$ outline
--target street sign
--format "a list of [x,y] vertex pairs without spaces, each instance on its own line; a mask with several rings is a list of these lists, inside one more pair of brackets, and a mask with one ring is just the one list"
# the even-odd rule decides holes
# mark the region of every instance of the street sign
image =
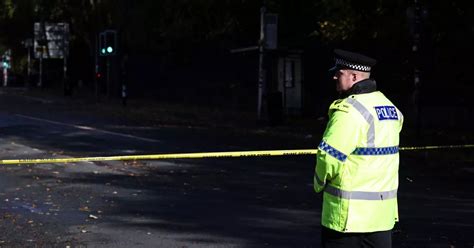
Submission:
[[61,59],[68,56],[69,48],[69,36],[70,32],[68,23],[34,23],[34,54],[35,58],[52,59]]
[[264,23],[265,29],[264,39],[265,41],[265,49],[272,50],[277,49],[278,45],[278,16],[277,14],[269,13],[265,13],[264,19],[265,25]]

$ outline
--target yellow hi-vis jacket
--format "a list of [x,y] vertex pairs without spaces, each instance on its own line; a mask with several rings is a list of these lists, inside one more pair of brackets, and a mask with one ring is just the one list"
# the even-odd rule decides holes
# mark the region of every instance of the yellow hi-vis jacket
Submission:
[[333,102],[329,109],[329,121],[321,142],[318,148],[317,160],[314,178],[314,188],[317,193],[323,191],[322,225],[330,229],[341,232],[370,232],[391,230],[398,219],[397,194],[398,184],[399,154],[398,155],[399,136],[403,122],[402,113],[379,90],[369,93],[353,95]]

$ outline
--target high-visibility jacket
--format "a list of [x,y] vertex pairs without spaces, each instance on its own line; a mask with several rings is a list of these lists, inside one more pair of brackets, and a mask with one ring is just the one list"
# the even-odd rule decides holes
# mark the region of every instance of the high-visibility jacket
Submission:
[[379,90],[369,93],[353,95],[333,102],[329,109],[329,121],[321,142],[318,148],[317,160],[314,178],[314,188],[317,193],[323,191],[322,225],[330,229],[341,232],[370,232],[391,230],[398,219],[397,194],[398,184],[399,154],[399,133],[402,127],[403,119],[402,113]]

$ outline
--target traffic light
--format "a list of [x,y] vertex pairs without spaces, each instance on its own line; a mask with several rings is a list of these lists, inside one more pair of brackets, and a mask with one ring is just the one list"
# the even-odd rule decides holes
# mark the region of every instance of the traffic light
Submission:
[[8,68],[8,60],[7,62],[6,57],[4,54],[2,57],[2,67],[4,68]]
[[4,54],[2,57],[2,67],[6,69],[10,69],[11,67],[11,56],[8,54]]
[[99,36],[99,55],[102,56],[108,56],[115,55],[117,51],[117,32],[114,30],[106,30],[102,32],[101,32]]

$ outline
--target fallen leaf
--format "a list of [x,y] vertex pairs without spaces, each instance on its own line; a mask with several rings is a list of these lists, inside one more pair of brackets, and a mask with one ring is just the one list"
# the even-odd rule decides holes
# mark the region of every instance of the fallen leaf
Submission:
[[97,220],[99,218],[96,216],[91,214],[90,213],[89,218]]
[[84,207],[79,208],[80,211],[89,212],[90,210],[88,206],[84,206]]

